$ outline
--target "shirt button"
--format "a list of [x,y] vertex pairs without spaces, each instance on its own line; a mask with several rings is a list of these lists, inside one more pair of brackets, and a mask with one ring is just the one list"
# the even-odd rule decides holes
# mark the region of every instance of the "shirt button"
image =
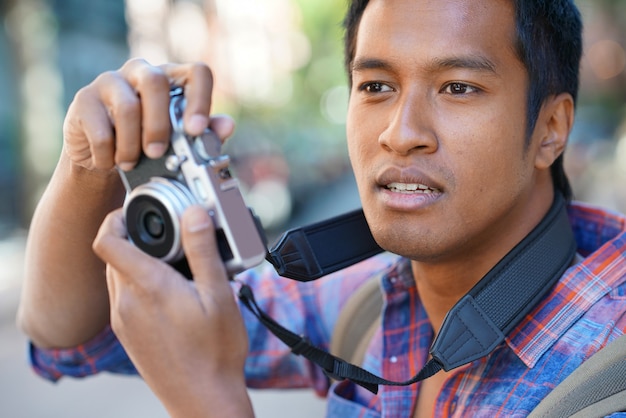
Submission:
[[395,363],[393,364],[397,363],[398,360],[396,356],[392,356],[389,361],[392,363]]

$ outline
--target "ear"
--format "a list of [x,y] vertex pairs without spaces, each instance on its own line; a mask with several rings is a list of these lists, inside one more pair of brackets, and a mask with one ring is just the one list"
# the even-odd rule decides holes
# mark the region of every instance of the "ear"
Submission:
[[537,146],[537,150],[535,158],[535,167],[539,169],[548,169],[559,156],[563,153],[574,122],[574,101],[572,97],[569,93],[562,93],[555,96],[551,96],[547,98],[542,107],[535,128],[535,137]]

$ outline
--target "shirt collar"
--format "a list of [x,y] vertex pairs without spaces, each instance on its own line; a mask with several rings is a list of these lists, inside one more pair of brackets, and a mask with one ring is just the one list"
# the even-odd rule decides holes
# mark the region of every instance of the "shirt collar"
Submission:
[[386,274],[383,275],[382,286],[385,293],[390,294],[397,292],[404,292],[416,286],[411,267],[410,259],[400,257],[397,262],[393,264]]
[[507,337],[507,344],[528,367],[533,367],[545,352],[549,350],[577,320],[581,318],[588,310],[626,276],[626,265],[623,254],[626,250],[626,217],[582,203],[572,203],[569,208],[570,221],[577,241],[579,253],[586,258],[569,268],[546,297],[538,305]]

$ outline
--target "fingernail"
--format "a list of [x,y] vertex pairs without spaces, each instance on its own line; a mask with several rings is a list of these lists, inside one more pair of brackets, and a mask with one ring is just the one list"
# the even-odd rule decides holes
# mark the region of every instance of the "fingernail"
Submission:
[[147,146],[145,150],[145,154],[150,158],[158,158],[162,156],[165,152],[166,150],[166,146],[164,143],[160,143],[156,142],[158,143],[151,143]]
[[203,209],[199,208],[192,208],[187,215],[187,230],[193,233],[201,231],[207,229],[210,225],[211,220],[209,216]]
[[118,165],[118,166],[121,170],[125,172],[129,171],[134,168],[135,164],[134,162],[120,162]]
[[189,118],[186,129],[190,134],[199,134],[203,132],[207,128],[209,123],[209,119],[203,115],[195,114]]

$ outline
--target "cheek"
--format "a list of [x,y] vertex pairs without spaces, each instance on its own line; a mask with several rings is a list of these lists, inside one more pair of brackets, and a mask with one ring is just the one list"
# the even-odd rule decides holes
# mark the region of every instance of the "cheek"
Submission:
[[371,161],[371,157],[368,157],[367,147],[363,144],[367,141],[358,138],[358,136],[354,136],[354,133],[348,133],[348,152],[350,161],[359,193],[362,199],[366,198],[365,194],[367,181],[367,173],[368,161]]
[[367,145],[368,140],[353,133],[352,134],[348,133],[348,153],[350,160],[352,164],[355,169],[362,166],[367,156],[370,152]]
[[358,182],[359,180],[359,175],[364,171],[374,155],[378,142],[375,133],[375,128],[371,126],[353,111],[349,109],[346,128],[346,134],[349,159]]
[[503,123],[499,116],[464,123],[456,126],[463,127],[447,133],[448,141],[442,142],[441,146],[453,161],[449,166],[460,188],[457,192],[465,191],[472,194],[479,193],[483,195],[488,192],[514,186],[519,180],[525,171],[526,164],[525,158],[523,133]]

